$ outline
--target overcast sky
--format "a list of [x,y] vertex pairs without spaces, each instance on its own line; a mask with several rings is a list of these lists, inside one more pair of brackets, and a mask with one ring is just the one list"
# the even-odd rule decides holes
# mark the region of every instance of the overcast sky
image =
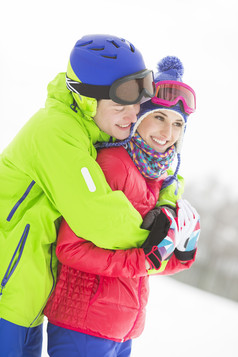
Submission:
[[69,54],[76,41],[85,34],[94,33],[107,33],[126,38],[134,44],[142,53],[148,68],[156,69],[157,62],[164,56],[175,55],[181,59],[185,68],[184,81],[195,89],[197,96],[197,112],[190,116],[182,153],[182,162],[180,173],[191,183],[198,179],[202,181],[211,176],[217,177],[222,182],[235,185],[237,180],[235,176],[237,165],[235,160],[238,149],[237,136],[237,101],[238,93],[237,89],[238,77],[237,73],[238,53],[237,49],[238,27],[237,22],[238,12],[235,0],[198,0],[172,0],[168,1],[150,0],[146,1],[130,0],[113,1],[109,0],[73,1],[46,0],[36,1],[27,0],[15,1],[4,1],[0,9],[0,66],[1,76],[0,87],[1,109],[0,132],[0,151],[4,148],[22,126],[45,102],[47,85],[57,73],[66,71]]

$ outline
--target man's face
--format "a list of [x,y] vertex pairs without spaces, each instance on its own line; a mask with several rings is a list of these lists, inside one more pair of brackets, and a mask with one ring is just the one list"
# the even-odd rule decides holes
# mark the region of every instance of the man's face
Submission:
[[98,103],[97,111],[94,119],[98,127],[103,131],[113,137],[119,140],[124,140],[129,136],[132,123],[135,123],[137,120],[137,115],[140,109],[140,104],[126,105],[117,104],[111,100],[100,100]]

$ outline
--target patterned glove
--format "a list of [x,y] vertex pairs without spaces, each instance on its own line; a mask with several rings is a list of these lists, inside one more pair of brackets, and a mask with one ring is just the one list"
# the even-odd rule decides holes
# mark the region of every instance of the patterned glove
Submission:
[[190,204],[187,200],[181,200],[183,199],[177,201],[177,216],[179,231],[179,242],[176,248],[175,253],[176,257],[180,260],[185,261],[193,259],[194,255],[196,251],[198,241],[200,233],[200,219],[199,215],[195,209]]
[[177,244],[178,244],[179,234],[176,222],[173,215],[168,208],[156,208],[156,213],[155,218],[152,226],[151,231],[146,240],[143,244],[142,247],[145,253],[146,257],[150,264],[151,268],[158,269],[160,268],[161,264],[164,260],[168,259],[173,252]]

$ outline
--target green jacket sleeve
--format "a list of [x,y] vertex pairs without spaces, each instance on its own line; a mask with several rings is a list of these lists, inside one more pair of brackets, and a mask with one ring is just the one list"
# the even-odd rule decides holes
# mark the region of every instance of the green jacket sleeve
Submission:
[[90,140],[78,122],[68,116],[67,119],[50,116],[50,120],[47,124],[43,114],[39,111],[25,126],[10,146],[7,153],[13,162],[40,186],[53,206],[65,219],[75,234],[94,243],[97,247],[112,249],[126,249],[132,247],[140,247],[147,237],[148,231],[139,228],[143,220],[140,215],[121,191],[112,191],[108,185],[101,169],[95,160],[95,156],[92,152]]
[[[176,204],[177,200],[182,198],[182,195],[184,191],[184,179],[182,176],[178,175],[177,176],[178,181],[173,181],[173,183],[168,186],[160,191],[159,199],[157,203],[157,206],[163,206],[168,205],[176,208]],[[173,175],[173,170],[169,170],[167,171],[169,175]]]

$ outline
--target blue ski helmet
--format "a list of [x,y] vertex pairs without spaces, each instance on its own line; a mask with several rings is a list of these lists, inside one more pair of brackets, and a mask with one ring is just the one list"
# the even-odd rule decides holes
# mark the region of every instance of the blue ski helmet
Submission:
[[72,79],[84,83],[94,85],[111,85],[116,80],[120,78],[146,69],[142,55],[129,41],[112,35],[86,35],[77,41],[70,55],[70,57],[67,72],[67,76]]

